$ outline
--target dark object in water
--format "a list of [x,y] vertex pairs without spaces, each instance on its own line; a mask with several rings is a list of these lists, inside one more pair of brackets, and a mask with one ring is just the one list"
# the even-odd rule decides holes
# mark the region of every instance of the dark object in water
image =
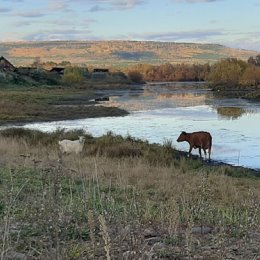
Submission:
[[96,98],[95,101],[109,101],[109,97],[99,97],[101,98]]

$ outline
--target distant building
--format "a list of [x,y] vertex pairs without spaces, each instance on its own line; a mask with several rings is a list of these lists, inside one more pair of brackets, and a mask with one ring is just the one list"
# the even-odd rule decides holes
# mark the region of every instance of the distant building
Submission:
[[50,70],[48,71],[51,72],[55,72],[61,75],[65,74],[64,73],[65,68],[63,67],[54,67]]
[[109,69],[103,68],[94,68],[93,71],[94,73],[98,72],[107,73],[109,72]]
[[16,72],[19,74],[24,75],[28,75],[34,73],[36,70],[37,72],[37,69],[32,67],[19,67],[15,69],[15,73]]
[[15,69],[15,67],[6,59],[2,56],[0,58],[0,70],[10,71],[14,71]]

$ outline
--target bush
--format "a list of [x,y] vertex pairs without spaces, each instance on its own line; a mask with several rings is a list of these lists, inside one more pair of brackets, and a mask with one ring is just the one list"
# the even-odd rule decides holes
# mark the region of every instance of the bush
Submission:
[[239,87],[242,76],[246,70],[248,66],[248,64],[244,61],[232,58],[228,58],[230,59],[225,59],[218,62],[212,66],[209,74],[208,74],[206,79],[212,83],[215,88],[216,85],[219,89],[219,86],[230,87],[235,88]]
[[64,72],[63,78],[62,79],[65,84],[82,83],[84,79],[84,75],[87,73],[86,69],[81,68],[77,67],[67,67]]
[[143,83],[143,77],[141,73],[137,71],[129,71],[128,74],[128,78],[135,83]]
[[88,148],[84,150],[84,154],[97,156],[96,155],[102,156],[106,156],[112,158],[133,157],[137,157],[142,155],[142,144],[140,140],[139,141],[134,139],[130,137],[126,138],[123,137],[118,135],[114,135],[112,132],[108,132],[107,134],[92,140],[91,143],[88,143]]

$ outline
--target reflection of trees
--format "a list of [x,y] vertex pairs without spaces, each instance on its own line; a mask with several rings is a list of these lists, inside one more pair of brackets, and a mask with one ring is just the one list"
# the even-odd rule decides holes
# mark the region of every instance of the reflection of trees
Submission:
[[212,91],[213,97],[214,99],[229,98],[244,98],[247,93],[248,95],[248,92],[236,90],[236,91],[229,90],[231,91]]
[[238,119],[240,117],[245,113],[246,113],[246,110],[242,108],[236,107],[218,107],[217,110],[217,112],[221,117],[231,119]]
[[169,93],[162,93],[158,95],[157,95],[156,99],[161,103],[167,102],[170,103],[174,104],[178,106],[193,106],[204,105],[205,103],[205,96],[204,94],[188,93],[173,93],[175,94]]
[[193,93],[186,93],[182,92],[184,93],[162,93],[157,96],[157,99],[162,100],[168,99],[177,100],[181,100],[179,99],[194,101],[203,102],[205,99],[205,95]]

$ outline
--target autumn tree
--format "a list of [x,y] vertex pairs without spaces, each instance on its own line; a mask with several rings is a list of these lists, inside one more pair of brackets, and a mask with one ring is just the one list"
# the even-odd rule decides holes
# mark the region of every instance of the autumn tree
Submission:
[[204,65],[196,64],[192,65],[186,64],[175,64],[165,63],[167,64],[155,65],[141,64],[135,65],[131,67],[126,70],[127,72],[132,71],[137,71],[142,74],[144,80],[147,81],[200,81],[204,80],[209,71],[209,64]]
[[240,80],[240,84],[244,86],[256,86],[260,84],[260,67],[255,66],[250,64],[246,69],[243,74]]
[[84,68],[74,67],[68,67],[66,68],[65,68],[63,77],[62,79],[65,84],[82,83],[84,79],[84,75],[86,71]]
[[128,78],[132,81],[136,83],[142,83],[143,81],[143,77],[141,73],[139,71],[133,70],[134,71],[129,71],[127,77],[128,75]]
[[235,87],[233,86],[238,86],[240,78],[247,67],[247,63],[243,61],[235,59],[236,58],[231,58],[223,60],[222,60],[218,62],[211,67],[211,70],[207,77],[207,80],[211,82],[213,85],[222,86],[230,86]]

